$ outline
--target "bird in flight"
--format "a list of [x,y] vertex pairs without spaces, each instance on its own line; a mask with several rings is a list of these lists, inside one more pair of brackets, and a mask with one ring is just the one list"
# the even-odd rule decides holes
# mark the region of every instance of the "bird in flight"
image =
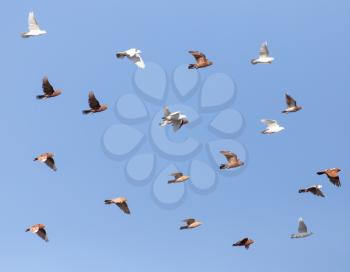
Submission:
[[34,157],[34,161],[39,161],[44,163],[50,168],[54,171],[58,171],[57,170],[54,159],[54,154],[49,152],[48,152],[40,155],[35,158]]
[[325,197],[325,196],[321,190],[322,189],[322,185],[313,185],[313,186],[306,188],[299,189],[299,193],[305,193],[309,192],[317,196],[324,197]]
[[24,38],[28,38],[34,36],[38,36],[43,35],[47,33],[45,30],[41,30],[37,21],[35,17],[33,12],[30,12],[28,16],[28,32],[23,33],[20,35]]
[[108,106],[104,104],[100,104],[98,100],[96,98],[93,92],[91,91],[90,90],[88,97],[89,95],[88,101],[90,108],[89,110],[83,110],[82,113],[84,114],[95,113],[105,111],[108,107]]
[[330,168],[332,169],[328,169],[321,171],[317,172],[318,175],[321,175],[326,174],[331,183],[332,183],[338,187],[342,186],[341,185],[339,174],[339,172],[342,170],[338,168]]
[[274,58],[269,56],[269,52],[267,44],[267,42],[263,42],[260,48],[259,57],[251,60],[251,63],[255,65],[256,64],[271,64],[274,59]]
[[42,85],[42,89],[44,94],[42,95],[37,95],[36,98],[39,99],[45,99],[53,97],[55,97],[61,94],[61,90],[55,90],[51,84],[50,83],[47,77],[45,76],[43,79]]
[[141,57],[141,52],[140,50],[135,48],[131,48],[131,49],[124,51],[118,52],[116,55],[117,58],[122,58],[127,57],[127,58],[135,63],[138,68],[144,69],[145,67],[145,65]]
[[194,58],[195,58],[196,62],[195,64],[189,64],[188,69],[196,69],[203,68],[209,66],[213,64],[213,62],[208,60],[204,54],[198,51],[189,51],[190,55],[191,53]]
[[185,224],[179,228],[181,229],[179,230],[188,229],[192,229],[200,226],[201,224],[202,226],[202,222],[195,220],[197,219],[190,218],[188,219],[184,219],[183,221]]
[[302,218],[299,218],[299,220],[298,233],[294,234],[291,235],[291,238],[304,238],[309,236],[313,234],[312,232],[308,232],[307,227]]
[[283,113],[287,113],[296,112],[302,109],[302,106],[298,106],[296,102],[291,96],[286,93],[285,95],[287,107],[286,109],[281,112]]
[[169,107],[164,107],[163,111],[164,113],[161,123],[159,125],[161,126],[172,125],[175,132],[181,128],[181,127],[189,122],[186,116],[186,115],[181,114],[181,112],[179,111],[171,113],[168,108]]
[[127,203],[127,199],[124,197],[117,197],[119,198],[109,199],[105,200],[104,203],[108,205],[113,204],[117,205],[125,214],[130,214],[130,211]]
[[189,176],[183,175],[183,173],[179,172],[175,172],[177,173],[172,173],[171,176],[174,176],[174,179],[168,181],[169,184],[174,183],[181,183],[186,181],[191,177]]
[[45,225],[43,224],[36,224],[26,229],[26,232],[29,232],[37,234],[37,235],[45,241],[48,242],[48,237],[45,229]]
[[237,155],[230,151],[220,151],[220,153],[224,155],[227,160],[227,162],[226,164],[222,164],[220,165],[220,169],[229,169],[238,167],[244,165],[244,162],[240,161],[237,156]]
[[251,244],[252,245],[254,242],[254,240],[250,239],[246,237],[247,238],[244,238],[237,242],[232,245],[233,246],[243,246],[248,250]]
[[280,126],[276,120],[273,120],[263,119],[260,121],[268,127],[260,133],[265,134],[271,134],[279,132],[285,129],[284,127]]

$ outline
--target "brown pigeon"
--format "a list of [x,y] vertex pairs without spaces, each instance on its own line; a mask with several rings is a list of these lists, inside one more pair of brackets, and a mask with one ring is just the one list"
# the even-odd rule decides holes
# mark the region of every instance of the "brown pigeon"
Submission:
[[110,199],[104,201],[104,203],[109,205],[110,204],[116,204],[124,213],[129,214],[130,214],[130,211],[128,207],[127,200],[125,197],[117,197],[119,198]]
[[187,181],[190,177],[185,175],[182,174],[184,173],[178,172],[174,173],[173,173],[170,175],[175,177],[174,178],[173,180],[169,180],[168,182],[169,184],[172,183],[179,183]]
[[58,89],[56,90],[53,88],[49,81],[47,77],[45,76],[43,79],[42,85],[43,93],[45,94],[41,95],[37,95],[36,98],[39,99],[45,99],[55,97],[60,95],[62,91]]
[[312,186],[307,188],[303,188],[299,190],[299,193],[304,193],[309,192],[317,196],[324,197],[325,197],[325,196],[321,190],[322,186],[323,185],[314,185]]
[[281,112],[283,113],[287,113],[296,112],[302,109],[302,106],[298,106],[296,102],[291,96],[286,93],[285,95],[286,99],[287,108]]
[[317,172],[318,175],[321,175],[326,174],[330,181],[331,182],[338,187],[342,186],[341,185],[339,176],[339,172],[342,170],[338,168],[330,168],[332,169],[328,169],[321,171]]
[[26,232],[36,233],[38,236],[47,242],[48,242],[48,238],[46,233],[45,226],[44,224],[36,224],[26,229]]
[[39,161],[44,163],[50,168],[55,171],[57,171],[57,167],[56,169],[54,158],[53,160],[54,154],[49,152],[48,153],[44,153],[35,158],[34,157],[34,161]]
[[192,54],[196,61],[196,63],[194,64],[189,64],[188,69],[194,69],[203,68],[209,66],[213,64],[213,62],[209,61],[204,54],[198,51],[189,51],[190,54]]
[[95,113],[104,111],[108,108],[107,105],[103,104],[101,105],[97,99],[92,91],[89,92],[89,97],[88,101],[90,108],[89,110],[82,110],[83,114]]
[[200,226],[201,224],[202,226],[202,222],[195,220],[197,219],[190,218],[189,219],[185,219],[182,221],[186,224],[182,226],[181,225],[180,230],[187,229],[192,229]]
[[220,169],[226,169],[235,168],[244,165],[244,162],[240,161],[237,156],[237,155],[229,151],[220,151],[220,153],[224,155],[226,158],[228,162],[226,164],[222,164],[220,165]]
[[248,250],[250,246],[250,245],[254,243],[254,240],[247,238],[243,238],[243,239],[233,244],[232,246],[243,246]]

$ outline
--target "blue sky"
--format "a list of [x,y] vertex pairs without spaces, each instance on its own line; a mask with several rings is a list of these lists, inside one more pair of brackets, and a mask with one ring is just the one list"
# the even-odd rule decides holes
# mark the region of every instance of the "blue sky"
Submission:
[[[348,32],[350,4],[346,1],[308,1],[206,1],[136,1],[62,1],[53,3],[46,1],[21,1],[1,3],[3,32],[1,45],[2,103],[0,110],[2,125],[1,144],[2,156],[0,202],[2,218],[0,239],[1,271],[100,271],[105,270],[142,271],[271,271],[348,271],[350,266],[346,259],[350,224],[349,211],[347,159],[349,134],[347,109],[349,98],[349,37]],[[152,192],[152,183],[169,160],[161,157],[152,179],[141,187],[129,182],[124,169],[127,161],[110,158],[103,146],[103,135],[110,126],[122,123],[115,114],[115,102],[123,95],[135,92],[134,75],[136,67],[125,60],[121,61],[115,58],[116,51],[133,47],[141,48],[145,61],[159,64],[170,78],[176,67],[193,61],[187,50],[201,50],[214,62],[213,66],[198,72],[202,83],[213,73],[224,73],[232,78],[236,87],[235,99],[229,106],[240,112],[244,120],[243,128],[232,138],[244,146],[247,156],[245,168],[236,175],[218,175],[215,189],[205,193],[188,190],[181,204],[171,208],[158,204]],[[27,13],[33,10],[48,35],[24,40],[19,34],[27,29]],[[80,111],[87,107],[87,92],[93,89],[99,99],[110,106],[108,111],[92,116],[83,116]],[[41,92],[41,79],[46,74],[53,85],[63,89],[62,96],[46,101],[37,101],[34,96]],[[260,44],[267,39],[270,51],[276,60],[272,65],[252,66],[249,60],[257,55]],[[340,167],[343,186],[339,189],[314,173],[328,167]],[[104,199],[120,195],[127,196],[132,215],[126,216],[116,208],[103,205]],[[33,157],[45,151],[54,151],[58,169],[56,173],[32,161]],[[276,135],[261,135],[261,118],[277,119],[287,129]],[[279,113],[284,107],[284,94],[286,90],[305,108],[300,112],[286,116]],[[291,240],[288,236],[296,230],[299,216],[304,218],[309,228],[316,234],[304,240]],[[25,228],[34,223],[46,223],[50,242],[46,244],[36,237],[24,232]],[[299,188],[317,183],[323,184],[326,199],[296,193]],[[189,231],[178,231],[181,219],[194,216],[204,223],[200,228]],[[231,247],[232,243],[247,235],[256,241],[249,251]],[[186,128],[176,141],[180,141],[188,136],[209,133],[205,130]],[[167,104],[179,103],[169,87]],[[162,108],[162,103],[149,105],[151,115]],[[147,135],[148,126],[132,125]],[[191,159],[177,162],[180,169],[190,163]],[[152,153],[152,148],[145,146],[139,151]],[[205,160],[200,153],[197,158]]]

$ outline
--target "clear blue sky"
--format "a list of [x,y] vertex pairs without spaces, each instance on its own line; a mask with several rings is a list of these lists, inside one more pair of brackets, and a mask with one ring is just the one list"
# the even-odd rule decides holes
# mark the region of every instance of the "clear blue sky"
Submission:
[[[1,4],[2,37],[0,57],[2,104],[0,111],[2,129],[0,146],[2,151],[0,203],[2,218],[0,236],[1,271],[47,271],[54,272],[119,270],[124,272],[145,271],[237,271],[246,272],[267,271],[271,272],[308,271],[349,271],[348,252],[350,217],[348,159],[349,121],[347,109],[349,102],[349,20],[350,4],[346,1],[221,1],[134,1],[10,1]],[[229,106],[243,114],[244,128],[232,138],[244,145],[247,153],[246,167],[237,175],[219,175],[215,189],[205,193],[188,190],[182,204],[170,208],[159,205],[152,194],[152,181],[141,187],[128,181],[124,170],[127,160],[116,160],[107,155],[103,146],[103,135],[110,126],[122,123],[115,113],[115,103],[120,96],[136,91],[132,80],[136,67],[125,60],[117,60],[114,52],[133,47],[142,49],[144,61],[158,63],[170,75],[177,66],[193,62],[187,50],[201,50],[214,62],[214,66],[198,72],[202,81],[217,71],[229,75],[236,83],[236,97]],[[109,111],[93,116],[83,116],[80,111],[87,107],[87,92],[93,89],[99,99],[110,106]],[[24,40],[19,36],[27,27],[28,12],[33,10],[48,35]],[[41,80],[44,75],[48,76],[52,84],[63,89],[62,96],[46,101],[36,101],[35,95],[41,93]],[[252,66],[249,60],[257,55],[260,44],[265,40],[269,41],[270,51],[276,60],[272,65]],[[329,167],[340,167],[343,187],[337,188],[314,172]],[[120,195],[127,196],[132,215],[124,215],[116,208],[103,205],[104,199]],[[276,135],[261,135],[261,118],[278,119],[286,130]],[[55,152],[58,169],[56,173],[32,160],[34,156],[47,151]],[[305,108],[300,112],[286,116],[279,113],[284,107],[284,94],[286,90]],[[296,230],[299,216],[304,218],[309,228],[316,234],[304,240],[291,240],[288,236]],[[37,222],[46,224],[50,242],[46,244],[37,237],[24,232],[26,227]],[[318,183],[324,184],[325,199],[296,193],[299,187]],[[200,228],[189,231],[178,231],[181,219],[194,216],[204,223]],[[248,235],[257,242],[249,250],[231,247],[232,243]],[[161,158],[154,180],[167,158]],[[167,104],[177,104],[177,99],[170,95]],[[152,114],[163,105],[151,105]],[[147,135],[148,127],[135,126]],[[191,136],[191,127],[184,129]],[[179,162],[180,167],[190,161]]]

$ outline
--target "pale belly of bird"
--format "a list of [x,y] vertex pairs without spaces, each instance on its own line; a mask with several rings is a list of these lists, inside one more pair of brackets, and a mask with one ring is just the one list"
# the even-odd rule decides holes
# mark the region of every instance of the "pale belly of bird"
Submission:
[[313,234],[311,233],[299,233],[295,234],[293,234],[292,233],[291,238],[304,238],[309,236]]

